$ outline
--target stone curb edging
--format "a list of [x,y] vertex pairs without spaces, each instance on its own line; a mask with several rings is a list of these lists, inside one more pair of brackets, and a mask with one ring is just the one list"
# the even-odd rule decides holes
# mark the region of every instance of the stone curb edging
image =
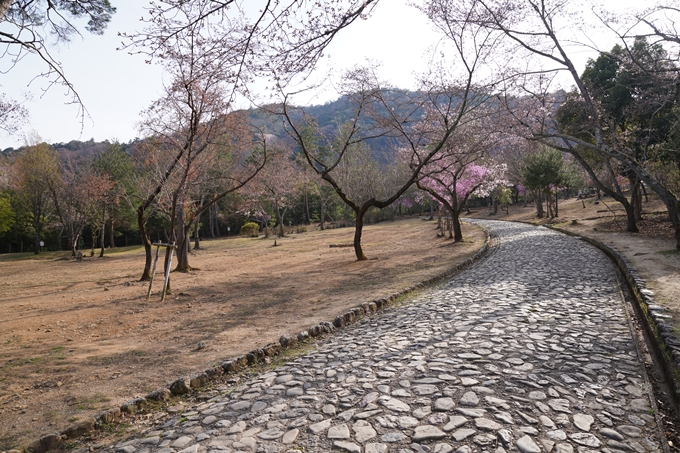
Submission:
[[[492,236],[487,229],[477,225],[485,232],[485,244],[471,257],[438,275],[381,299],[363,303],[338,316],[331,322],[322,322],[296,334],[281,336],[280,341],[271,343],[243,355],[220,362],[218,366],[176,379],[166,387],[162,387],[151,392],[144,397],[135,398],[124,403],[118,408],[112,409],[68,427],[64,431],[45,434],[28,447],[28,451],[35,453],[45,453],[59,448],[64,440],[75,439],[107,424],[115,421],[125,414],[131,415],[143,410],[150,401],[162,402],[173,396],[187,394],[226,374],[231,374],[241,371],[247,367],[268,362],[283,350],[296,347],[299,342],[332,333],[338,329],[353,324],[363,317],[387,308],[406,295],[435,284],[452,276],[478,261],[487,254]],[[8,453],[15,452],[11,449]]]
[[655,354],[659,359],[671,388],[672,398],[677,408],[680,408],[680,340],[674,336],[671,326],[664,321],[671,317],[664,314],[665,309],[661,306],[654,303],[654,293],[646,287],[645,281],[623,254],[614,248],[595,239],[556,227],[549,226],[548,228],[584,241],[596,247],[605,253],[617,266],[622,273],[627,285],[635,299],[635,309],[648,336]]

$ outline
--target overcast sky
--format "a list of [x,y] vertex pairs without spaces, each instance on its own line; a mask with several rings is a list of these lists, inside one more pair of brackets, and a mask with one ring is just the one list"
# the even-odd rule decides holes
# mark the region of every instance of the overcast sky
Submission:
[[[56,86],[44,93],[45,79],[32,79],[42,68],[37,61],[26,59],[9,73],[0,76],[0,89],[13,99],[22,99],[29,95],[24,104],[31,112],[23,130],[12,136],[0,135],[0,149],[23,146],[26,135],[37,134],[47,143],[66,142],[73,140],[116,140],[126,142],[138,136],[137,124],[140,112],[162,93],[163,74],[159,66],[146,64],[143,57],[116,50],[120,45],[119,32],[132,32],[141,27],[139,20],[144,13],[145,0],[115,0],[111,2],[118,9],[103,37],[84,34],[84,39],[75,38],[68,46],[63,46],[53,55],[62,63],[67,76],[77,89],[89,113],[82,128],[78,108],[67,104],[63,89]],[[335,74],[353,65],[364,63],[368,59],[382,62],[382,74],[394,87],[411,88],[415,87],[414,75],[427,66],[431,49],[436,46],[441,37],[419,11],[400,0],[382,0],[369,20],[360,20],[338,36],[326,53],[328,57],[321,71],[325,74],[330,67]],[[303,102],[317,104],[336,98],[331,89],[310,94]],[[635,4],[633,0],[606,0],[619,8]],[[610,48],[611,44],[604,41],[601,48]],[[589,55],[583,54],[582,59],[583,64]],[[245,102],[238,107],[250,107]]]

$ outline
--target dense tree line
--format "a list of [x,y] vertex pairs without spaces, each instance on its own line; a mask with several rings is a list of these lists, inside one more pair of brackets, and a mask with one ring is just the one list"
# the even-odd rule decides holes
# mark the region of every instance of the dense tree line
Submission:
[[[146,265],[142,278],[148,278],[152,237],[176,243],[180,270],[189,270],[189,238],[218,234],[225,228],[225,215],[258,221],[266,232],[273,222],[284,235],[286,221],[325,221],[340,214],[354,220],[356,259],[366,259],[361,249],[361,230],[366,214],[424,200],[433,201],[451,219],[449,235],[460,241],[459,215],[476,198],[488,198],[494,209],[520,199],[535,201],[538,216],[559,216],[559,198],[587,183],[624,205],[629,232],[637,230],[643,196],[650,189],[665,203],[680,246],[679,139],[679,38],[673,27],[679,9],[663,4],[630,15],[591,15],[620,40],[612,50],[603,50],[579,73],[570,55],[583,17],[582,3],[547,0],[524,0],[509,6],[504,0],[425,0],[417,6],[442,33],[440,60],[422,72],[418,91],[404,92],[377,78],[372,67],[349,69],[337,82],[342,103],[307,109],[294,105],[292,83],[309,74],[333,38],[359,18],[369,18],[376,1],[341,0],[317,3],[267,2],[257,15],[233,2],[164,0],[151,8],[143,30],[126,38],[125,46],[164,66],[169,78],[162,96],[142,113],[142,140],[127,149],[113,143],[78,160],[41,143],[14,154],[3,162],[3,193],[0,203],[3,233],[31,239],[35,251],[49,234],[65,237],[73,254],[86,231],[93,250],[96,242],[103,253],[106,241],[125,225],[146,245]],[[232,111],[234,98],[248,95],[252,81],[268,79],[278,102],[250,113]],[[74,10],[74,16],[89,16],[92,31],[101,32],[115,10],[106,1]],[[0,19],[15,21],[30,4],[2,0]],[[568,92],[554,87],[559,73],[568,73],[574,88]],[[429,194],[405,199],[415,185]]]

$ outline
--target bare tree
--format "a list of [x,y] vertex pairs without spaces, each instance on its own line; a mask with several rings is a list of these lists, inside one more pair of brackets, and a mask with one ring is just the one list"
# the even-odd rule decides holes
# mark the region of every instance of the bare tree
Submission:
[[[240,75],[234,72],[233,66],[223,64],[225,56],[229,51],[225,37],[213,37],[205,22],[198,22],[184,28],[164,41],[162,53],[158,56],[172,80],[166,87],[164,95],[145,111],[142,129],[151,144],[145,157],[155,168],[155,182],[138,208],[138,222],[144,238],[145,211],[161,196],[167,208],[170,225],[169,238],[177,243],[178,271],[189,271],[188,254],[189,230],[194,220],[217,201],[247,184],[264,165],[266,158],[266,145],[261,134],[247,126],[245,116],[232,114],[231,100],[239,85]],[[179,21],[190,24],[192,9],[188,4],[186,10],[180,10],[183,16],[166,19],[166,26],[170,27]],[[142,278],[147,278],[150,267],[150,240],[144,239],[146,250],[146,265]],[[213,193],[207,197],[198,187],[207,181],[213,185]]]
[[[525,0],[509,3],[503,0],[478,0],[473,11],[466,19],[490,30],[498,31],[506,35],[505,50],[512,53],[518,61],[529,62],[506,73],[506,80],[511,80],[507,105],[512,110],[518,97],[530,97],[535,99],[537,108],[535,121],[525,121],[521,114],[516,116],[530,137],[566,151],[577,149],[587,149],[622,163],[658,195],[665,205],[675,229],[676,247],[680,250],[680,199],[661,178],[656,177],[647,166],[647,151],[641,154],[624,139],[626,131],[621,131],[612,115],[603,109],[591,87],[586,84],[577,69],[573,59],[574,52],[591,46],[584,38],[580,42],[573,32],[582,29],[583,12],[589,8],[584,2],[565,2],[561,0]],[[567,73],[574,84],[589,120],[588,137],[571,133],[560,128],[552,118],[554,103],[535,88],[554,77],[558,73]],[[647,26],[648,34],[673,45],[677,44],[677,33],[664,24],[676,23],[680,12],[676,7],[664,7],[654,9],[629,20],[621,16],[598,14],[604,23],[617,33],[622,47],[630,52],[642,27]],[[635,63],[652,78],[667,79],[669,74],[677,80],[677,69],[657,71],[637,58]],[[641,127],[649,131],[658,127],[657,116],[653,115]],[[665,99],[659,99],[659,108],[668,103],[677,102],[672,90]],[[664,14],[664,20],[659,19],[659,14]]]
[[93,195],[88,179],[88,174],[72,159],[67,159],[63,166],[61,177],[49,181],[49,187],[57,217],[62,228],[66,233],[68,242],[72,257],[76,257],[78,241],[88,220],[88,204]]
[[[361,244],[364,216],[370,208],[385,208],[400,198],[421,176],[422,171],[442,150],[458,128],[472,117],[490,98],[486,87],[474,85],[474,77],[491,47],[492,36],[488,33],[477,42],[473,56],[460,52],[464,70],[461,79],[447,79],[446,74],[437,73],[424,78],[421,91],[417,94],[399,92],[381,84],[371,69],[356,68],[348,72],[344,84],[344,95],[353,105],[354,117],[339,130],[335,137],[326,137],[311,120],[302,114],[303,122],[294,121],[294,109],[284,102],[282,112],[287,122],[289,134],[297,141],[309,164],[354,212],[356,216],[354,247],[357,260],[366,260]],[[371,158],[367,145],[375,137],[389,137],[400,151],[401,164],[381,169]],[[463,24],[457,32],[458,38],[475,32]]]
[[295,75],[309,73],[337,34],[360,18],[367,18],[378,0],[334,0],[319,2],[252,0],[246,3],[239,0],[161,0],[151,4],[145,29],[133,35],[127,35],[126,47],[146,55],[151,59],[164,57],[167,42],[198,29],[204,30],[213,39],[222,43],[223,54],[219,57],[222,66],[230,68],[235,79],[241,85],[257,75],[272,75],[272,69],[276,71],[275,83],[280,85]]
[[[21,62],[27,55],[35,55],[44,65],[44,70],[34,76],[48,79],[48,86],[59,85],[65,88],[71,103],[77,104],[81,110],[81,119],[86,114],[82,101],[77,91],[67,76],[60,62],[53,55],[50,49],[71,40],[73,36],[82,36],[76,21],[86,19],[88,24],[84,27],[88,32],[99,35],[103,33],[116,9],[110,5],[109,0],[60,0],[56,1],[32,0],[0,0],[0,23],[3,27],[0,31],[0,73],[5,74]],[[5,113],[13,111],[5,109],[0,101],[0,128],[7,117]]]
[[15,132],[20,129],[28,113],[27,109],[24,107],[17,101],[7,98],[4,94],[0,94],[0,129],[10,134]]

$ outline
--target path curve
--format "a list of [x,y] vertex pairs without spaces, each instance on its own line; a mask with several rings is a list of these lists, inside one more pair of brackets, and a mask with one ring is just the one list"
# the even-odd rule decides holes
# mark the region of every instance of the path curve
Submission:
[[490,229],[496,238],[490,256],[409,304],[363,320],[320,342],[317,350],[212,398],[180,415],[164,419],[142,436],[109,448],[111,452],[150,453],[309,452],[345,451],[361,453],[408,452],[460,453],[517,451],[521,453],[652,452],[661,451],[657,424],[651,413],[648,389],[634,344],[613,265],[602,252],[578,240],[546,229],[508,222],[477,221]]

